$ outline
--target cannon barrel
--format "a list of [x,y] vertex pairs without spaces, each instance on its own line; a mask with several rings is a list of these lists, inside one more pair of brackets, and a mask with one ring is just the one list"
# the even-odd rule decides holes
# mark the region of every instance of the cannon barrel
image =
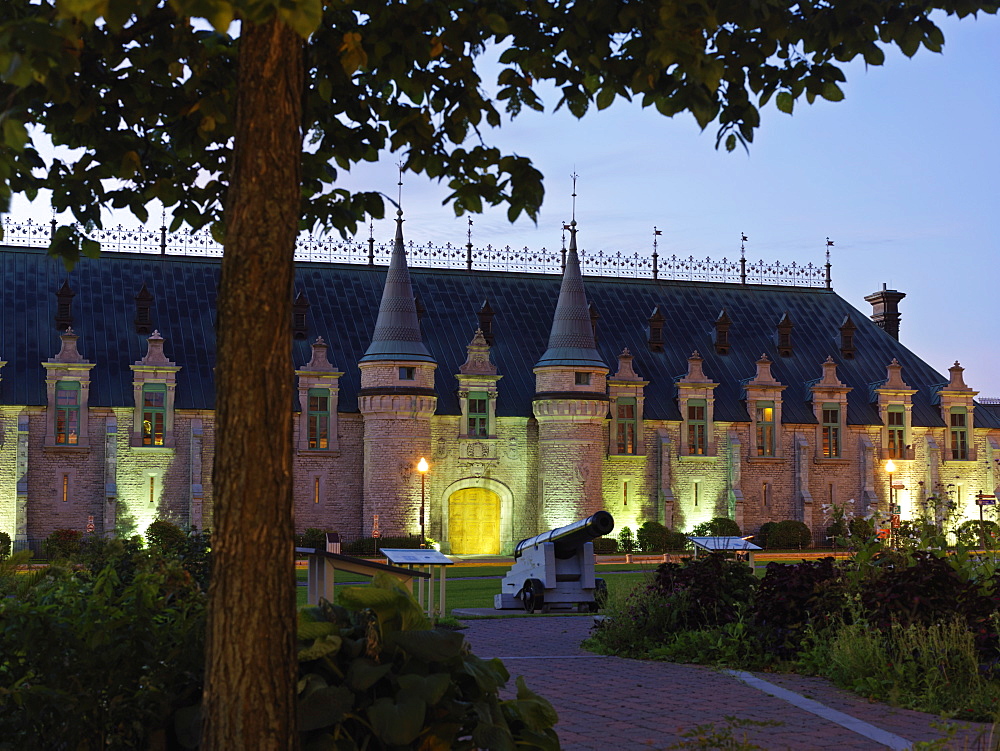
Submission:
[[601,510],[591,516],[562,527],[546,531],[535,536],[521,541],[516,545],[514,553],[515,559],[519,558],[523,549],[547,542],[555,544],[555,555],[559,558],[565,558],[573,556],[577,547],[593,539],[610,533],[614,528],[614,520],[609,512]]

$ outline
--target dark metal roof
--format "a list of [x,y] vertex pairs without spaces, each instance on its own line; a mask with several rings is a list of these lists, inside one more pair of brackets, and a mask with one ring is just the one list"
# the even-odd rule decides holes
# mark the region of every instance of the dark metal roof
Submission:
[[[754,376],[756,360],[765,352],[773,361],[772,375],[784,384],[783,422],[815,423],[806,384],[822,375],[822,362],[830,355],[838,364],[838,378],[853,389],[848,397],[848,423],[880,424],[869,385],[886,379],[886,366],[894,357],[903,365],[902,377],[914,390],[913,425],[943,426],[939,410],[932,402],[932,388],[948,380],[829,289],[583,277],[588,299],[601,311],[597,351],[611,367],[624,347],[632,351],[634,369],[646,381],[645,418],[679,420],[673,379],[687,371],[687,358],[694,349],[702,353],[704,373],[717,383],[715,417],[721,421],[749,421],[740,382]],[[135,333],[135,296],[144,283],[152,294],[151,323],[165,338],[165,354],[179,366],[176,408],[213,408],[214,316],[219,258],[107,254],[98,260],[82,259],[71,273],[36,248],[0,248],[3,302],[0,312],[0,358],[9,362],[0,372],[0,401],[5,404],[43,405],[46,399],[42,363],[59,351],[55,293],[67,278],[74,292],[73,323],[83,357],[94,363],[90,402],[94,406],[129,406],[133,401],[131,364],[145,355],[145,337]],[[459,414],[456,377],[479,321],[477,314],[486,298],[494,311],[492,359],[500,372],[498,416],[530,416],[534,385],[533,366],[546,349],[561,279],[554,275],[410,268],[412,288],[426,309],[421,325],[424,342],[437,363],[438,414]],[[360,374],[356,365],[370,345],[387,272],[385,267],[316,263],[300,264],[295,287],[308,297],[307,340],[293,343],[293,363],[298,368],[310,360],[309,342],[321,335],[329,345],[329,360],[341,370],[339,403],[341,411],[356,411]],[[664,352],[649,352],[647,320],[655,306],[665,315]],[[731,319],[729,355],[717,355],[713,342],[714,322],[723,308]],[[786,312],[794,323],[791,357],[779,357],[775,337],[776,325]],[[856,323],[854,360],[840,357],[840,326],[848,314]],[[976,426],[1000,428],[1000,410],[976,410]]]

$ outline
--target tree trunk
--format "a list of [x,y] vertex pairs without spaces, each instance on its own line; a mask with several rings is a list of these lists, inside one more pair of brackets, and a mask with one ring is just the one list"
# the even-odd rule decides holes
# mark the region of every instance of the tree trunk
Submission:
[[292,457],[292,405],[294,389],[291,355],[291,310],[294,266],[293,257],[300,207],[303,40],[277,19],[260,25],[243,24],[239,44],[239,68],[233,162],[225,212],[226,231],[218,303],[214,488],[214,521],[206,664],[203,747],[210,749],[293,749],[299,746],[295,720],[295,592],[293,560]]

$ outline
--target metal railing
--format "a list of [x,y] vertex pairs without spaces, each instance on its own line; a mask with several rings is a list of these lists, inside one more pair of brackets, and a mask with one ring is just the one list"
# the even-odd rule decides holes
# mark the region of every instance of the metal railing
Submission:
[[[736,260],[670,256],[662,256],[654,250],[651,255],[613,251],[579,251],[582,272],[589,276],[659,279],[717,283],[772,285],[831,288],[830,264],[803,264],[775,262]],[[418,267],[530,273],[561,274],[565,266],[565,250],[554,250],[487,246],[422,244],[406,243],[408,265]],[[89,237],[100,242],[102,251],[165,255],[220,257],[223,249],[206,230],[167,232],[166,227],[154,230],[144,228],[132,229],[120,226],[88,232]],[[295,260],[303,262],[330,262],[379,266],[388,265],[394,242],[377,242],[372,238],[365,240],[346,240],[303,234],[296,241]],[[12,221],[8,216],[3,223],[3,244],[14,246],[47,247],[57,222]]]

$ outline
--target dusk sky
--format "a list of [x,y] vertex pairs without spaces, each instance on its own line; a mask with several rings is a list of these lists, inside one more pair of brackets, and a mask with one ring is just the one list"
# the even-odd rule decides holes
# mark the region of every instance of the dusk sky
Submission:
[[[738,259],[741,232],[748,236],[747,259],[822,264],[827,236],[835,242],[832,255],[834,290],[867,316],[872,310],[863,297],[886,284],[907,294],[901,305],[901,342],[944,375],[956,359],[966,368],[965,381],[983,397],[1000,397],[1000,358],[995,353],[999,235],[997,206],[1000,151],[996,138],[1000,121],[1000,19],[986,15],[978,19],[940,20],[947,41],[942,55],[922,50],[912,59],[891,52],[882,67],[847,66],[844,102],[797,103],[793,116],[782,114],[770,102],[748,153],[716,151],[714,126],[702,133],[689,115],[668,119],[624,101],[578,121],[567,113],[525,114],[486,136],[493,144],[531,158],[546,177],[546,197],[537,226],[525,218],[511,226],[501,208],[473,217],[473,244],[555,249],[560,246],[561,224],[570,218],[571,173],[577,172],[579,244],[584,250],[651,254],[654,224],[662,230],[658,252],[666,255]],[[467,220],[440,203],[449,191],[426,178],[406,175],[403,190],[407,241],[465,244]],[[396,156],[388,155],[379,164],[355,169],[346,186],[381,191],[395,197]],[[15,201],[11,218],[50,218],[42,198],[31,205]],[[375,239],[388,240],[394,232],[390,221],[375,222]],[[555,106],[556,94],[549,93],[545,104]]]

